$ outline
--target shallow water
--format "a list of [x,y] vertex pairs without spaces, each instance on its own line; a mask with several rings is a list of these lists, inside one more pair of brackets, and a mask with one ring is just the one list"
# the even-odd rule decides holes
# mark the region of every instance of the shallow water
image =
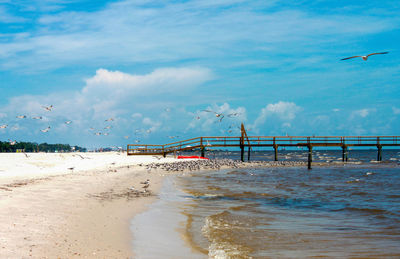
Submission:
[[271,258],[347,257],[391,257],[396,258],[400,256],[400,168],[391,166],[373,165],[369,166],[353,166],[322,168],[315,168],[311,171],[304,168],[270,168],[225,170],[214,172],[202,172],[179,178],[180,185],[186,194],[187,204],[183,211],[188,220],[186,233],[193,246],[211,258]]
[[182,213],[186,201],[185,194],[176,189],[173,177],[166,177],[159,195],[159,199],[149,206],[148,210],[134,217],[131,223],[131,228],[133,235],[133,249],[135,253],[135,258],[142,259],[148,259],[171,258],[175,259],[194,258],[204,258],[203,254],[197,253],[191,249],[190,245],[186,244],[182,234],[185,230],[186,217]]
[[[349,258],[400,258],[400,152],[396,150],[384,150],[384,163],[375,163],[376,151],[356,150],[350,152],[350,160],[358,164],[335,164],[325,167],[314,166],[311,171],[304,167],[252,168],[197,172],[184,176],[168,177],[161,191],[160,199],[150,206],[149,210],[133,219],[132,226],[134,237],[134,248],[138,258],[308,258],[312,257]],[[341,150],[318,151],[314,152],[314,161],[341,161]],[[282,151],[279,160],[306,160],[306,153],[298,151]],[[239,152],[209,152],[209,158],[238,158]],[[273,152],[256,152],[252,159],[272,161]]]

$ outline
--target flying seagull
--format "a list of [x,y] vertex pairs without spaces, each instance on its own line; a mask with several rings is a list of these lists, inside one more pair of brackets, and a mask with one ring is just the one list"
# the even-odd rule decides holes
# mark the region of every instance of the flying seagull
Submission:
[[208,112],[215,113],[215,115],[218,119],[219,118],[220,123],[224,117],[225,116],[221,113],[218,113],[213,111],[207,110],[203,110],[204,112]]
[[26,118],[26,115],[20,115],[16,116],[16,118],[22,119]]
[[51,106],[42,106],[45,110],[50,111],[52,110],[53,106],[54,105],[49,105]]
[[49,131],[50,130],[50,126],[49,125],[46,129],[42,129],[41,132],[45,133]]
[[342,60],[346,60],[358,57],[360,57],[365,61],[367,61],[368,57],[372,55],[384,54],[388,54],[390,52],[380,52],[376,53],[372,53],[364,56],[353,56],[341,59]]
[[114,121],[114,118],[108,118],[110,119],[106,119],[105,121]]
[[0,125],[0,129],[4,129],[8,127],[8,125],[6,124],[2,125]]
[[68,124],[67,125],[72,123],[73,122],[69,120],[64,122],[66,123],[64,124]]
[[32,117],[32,119],[41,120],[42,118],[42,116],[34,116],[36,117]]

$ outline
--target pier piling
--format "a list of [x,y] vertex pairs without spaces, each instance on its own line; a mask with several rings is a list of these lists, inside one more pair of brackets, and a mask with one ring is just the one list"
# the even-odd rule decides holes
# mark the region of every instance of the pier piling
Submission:
[[313,149],[312,145],[308,145],[308,169],[311,169],[312,159],[312,147]]
[[274,146],[274,161],[278,161],[278,145],[274,145],[273,148]]
[[377,145],[378,151],[377,157],[377,161],[382,161],[382,145]]
[[343,162],[347,162],[348,160],[348,147],[345,145],[343,145],[342,148],[342,160]]

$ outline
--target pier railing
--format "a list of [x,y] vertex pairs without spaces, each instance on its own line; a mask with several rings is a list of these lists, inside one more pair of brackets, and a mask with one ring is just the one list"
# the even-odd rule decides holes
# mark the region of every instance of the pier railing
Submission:
[[168,153],[180,151],[211,147],[239,147],[242,145],[246,147],[250,146],[255,147],[275,147],[277,146],[288,147],[292,146],[305,147],[311,146],[316,147],[320,146],[321,147],[366,146],[400,146],[400,136],[247,136],[246,141],[245,141],[239,136],[204,136],[161,145],[137,144],[128,144],[127,149],[129,155],[151,155]]

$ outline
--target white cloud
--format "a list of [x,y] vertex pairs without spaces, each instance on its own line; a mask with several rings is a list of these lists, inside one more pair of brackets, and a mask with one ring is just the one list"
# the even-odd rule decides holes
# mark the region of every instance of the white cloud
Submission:
[[[195,116],[193,116],[193,113],[187,113],[187,115],[192,117],[192,121],[188,124],[187,130],[192,129],[201,129],[201,131],[209,132],[217,128],[224,131],[232,124],[239,124],[247,120],[246,108],[242,107],[233,108],[227,103],[220,105],[214,104],[205,108],[204,110],[198,110]],[[221,114],[221,116],[217,117],[216,114]],[[205,110],[212,111],[207,113]]]
[[[99,69],[94,76],[86,80],[86,84],[81,91],[54,93],[47,95],[26,95],[11,98],[7,106],[1,108],[3,116],[13,118],[17,115],[25,114],[28,118],[17,122],[22,123],[21,130],[25,129],[40,134],[39,128],[50,124],[53,132],[65,133],[67,128],[72,135],[80,136],[91,127],[97,130],[103,130],[105,126],[105,119],[112,117],[116,119],[112,123],[113,131],[126,135],[133,133],[124,131],[132,131],[132,123],[135,122],[135,128],[145,127],[146,130],[157,131],[163,124],[155,119],[160,116],[158,111],[163,110],[164,99],[173,97],[183,91],[190,91],[212,78],[212,74],[208,69],[200,68],[163,68],[144,75],[137,75],[103,69]],[[52,104],[54,107],[51,112],[45,110],[42,106]],[[43,116],[43,120],[34,120],[30,117],[39,115]],[[73,120],[72,124],[67,127],[62,124],[67,120]],[[13,119],[10,123],[17,120]]]
[[400,114],[400,108],[394,107],[392,107],[393,113],[396,115]]
[[350,116],[350,119],[353,119],[358,117],[365,118],[370,115],[371,112],[375,112],[377,110],[373,108],[365,108],[363,109],[357,110],[352,112]]
[[[8,42],[0,43],[0,56],[5,57],[0,65],[1,69],[38,70],[47,70],[76,64],[76,62],[88,64],[107,64],[111,63],[128,64],[143,62],[173,62],[178,60],[194,58],[220,58],[228,53],[237,51],[237,44],[242,42],[251,43],[252,48],[244,47],[241,51],[245,52],[249,49],[270,49],[274,43],[279,44],[272,49],[276,52],[283,49],[280,43],[289,44],[294,52],[305,42],[309,45],[320,46],[322,42],[331,41],[342,42],[344,37],[349,40],[360,36],[397,28],[398,20],[389,16],[381,17],[369,16],[361,13],[354,15],[332,14],[318,14],[302,10],[296,6],[288,7],[283,11],[278,8],[271,8],[271,1],[258,2],[240,1],[193,1],[161,3],[154,1],[145,1],[149,4],[141,4],[136,1],[119,1],[107,5],[94,12],[51,12],[38,18],[35,26],[41,30],[34,31],[22,38],[14,38]],[[309,57],[307,62],[315,63],[315,57]],[[302,62],[307,59],[297,59]],[[279,60],[274,60],[274,66]],[[312,37],[312,41],[306,40]]]
[[277,103],[273,104],[269,104],[261,110],[260,114],[256,119],[253,125],[253,128],[256,128],[261,125],[265,123],[267,117],[271,116],[275,116],[279,118],[280,120],[287,121],[293,120],[296,116],[296,114],[303,110],[302,109],[302,108],[298,106],[294,103],[292,102],[288,102],[280,101]]

